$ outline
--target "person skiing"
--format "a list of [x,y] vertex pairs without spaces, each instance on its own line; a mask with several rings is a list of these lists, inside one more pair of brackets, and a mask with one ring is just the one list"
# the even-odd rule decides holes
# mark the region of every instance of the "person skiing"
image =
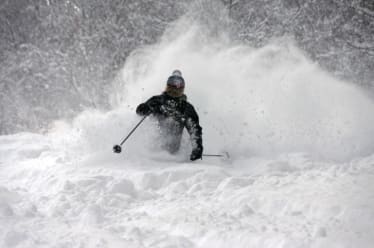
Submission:
[[199,117],[192,104],[187,101],[187,97],[184,93],[185,82],[180,71],[175,69],[172,74],[168,79],[165,91],[160,95],[153,96],[145,102],[140,104],[136,109],[136,113],[141,116],[153,115],[157,119],[160,129],[162,140],[162,148],[168,151],[169,153],[174,154],[179,150],[183,133],[183,129],[186,128],[189,134],[192,145],[192,152],[189,159],[192,161],[202,158],[203,147],[202,142],[202,129],[199,123]]

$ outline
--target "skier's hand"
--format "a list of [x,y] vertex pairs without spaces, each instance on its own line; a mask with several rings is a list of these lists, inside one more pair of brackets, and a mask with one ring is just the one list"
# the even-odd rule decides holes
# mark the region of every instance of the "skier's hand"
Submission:
[[150,107],[149,106],[149,105],[142,103],[144,104],[141,104],[137,107],[136,112],[139,115],[146,116],[152,113],[152,111]]
[[201,148],[197,148],[193,150],[190,156],[190,160],[193,161],[197,160],[198,159],[202,159],[202,150]]

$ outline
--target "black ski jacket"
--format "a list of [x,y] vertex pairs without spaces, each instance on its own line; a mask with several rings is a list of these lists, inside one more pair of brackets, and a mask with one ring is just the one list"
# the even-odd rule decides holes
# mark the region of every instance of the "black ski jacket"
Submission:
[[173,97],[164,92],[163,94],[152,97],[144,103],[140,104],[136,109],[136,113],[143,116],[151,114],[155,116],[159,122],[161,134],[164,138],[163,147],[167,149],[169,152],[174,153],[178,151],[180,146],[184,126],[190,135],[193,150],[192,153],[202,154],[203,149],[202,140],[202,129],[199,123],[199,118],[193,106],[187,100],[186,94],[180,97]]

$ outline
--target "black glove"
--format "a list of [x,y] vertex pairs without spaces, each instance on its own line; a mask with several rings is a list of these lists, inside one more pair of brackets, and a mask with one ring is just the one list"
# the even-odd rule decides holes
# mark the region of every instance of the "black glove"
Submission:
[[202,155],[203,149],[201,148],[195,148],[192,152],[190,156],[190,160],[193,161],[194,161],[198,159],[202,159]]
[[152,112],[151,108],[146,104],[142,103],[144,104],[141,104],[137,107],[136,112],[139,115],[145,116],[151,114]]

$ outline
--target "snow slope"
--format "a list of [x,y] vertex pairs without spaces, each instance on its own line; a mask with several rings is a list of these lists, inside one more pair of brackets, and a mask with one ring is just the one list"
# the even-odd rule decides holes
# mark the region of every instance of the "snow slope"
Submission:
[[184,162],[177,163],[160,159],[149,158],[129,159],[112,155],[109,149],[103,154],[72,159],[62,150],[55,147],[48,137],[33,134],[23,133],[0,138],[1,165],[0,188],[0,237],[1,247],[233,247],[372,247],[374,240],[374,194],[373,190],[374,170],[374,156],[354,160],[348,163],[318,162],[303,154],[289,154],[273,158],[247,158],[226,163],[208,159],[196,163]]
[[[182,20],[168,32],[160,43],[135,51],[126,63],[112,96],[113,110],[105,113],[90,109],[80,115],[71,123],[57,122],[47,135],[22,133],[0,137],[0,247],[89,247],[346,247],[372,247],[374,242],[374,143],[372,139],[374,128],[374,103],[359,88],[334,78],[314,64],[288,39],[280,39],[267,46],[256,49],[232,42],[223,34],[213,39],[203,35],[205,29]],[[231,160],[225,161],[209,158],[192,163],[187,160],[190,149],[187,136],[180,154],[174,157],[157,150],[154,121],[148,118],[125,145],[123,153],[114,155],[110,149],[140,120],[133,112],[137,104],[154,94],[160,93],[170,72],[177,67],[183,71],[186,81],[186,94],[199,112],[204,135],[204,147],[206,153],[230,152]]]

